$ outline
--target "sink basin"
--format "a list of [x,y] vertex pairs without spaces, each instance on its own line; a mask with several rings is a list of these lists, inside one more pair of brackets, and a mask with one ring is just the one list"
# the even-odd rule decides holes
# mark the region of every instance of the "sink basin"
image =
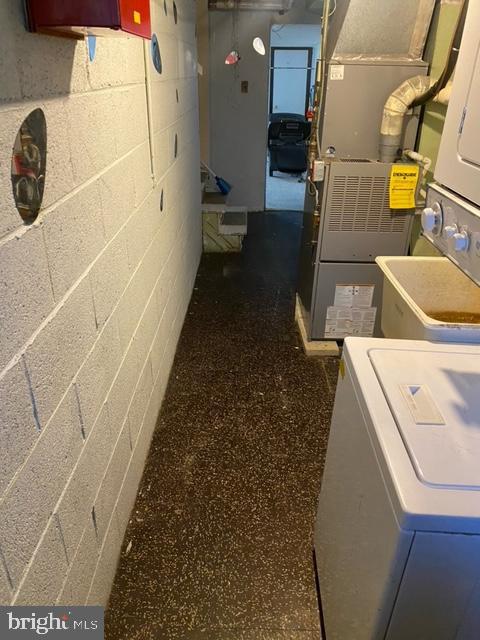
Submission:
[[431,341],[480,343],[480,288],[459,270],[447,257],[379,257],[375,260],[384,274],[384,282],[381,318],[381,328],[386,338],[423,339]]

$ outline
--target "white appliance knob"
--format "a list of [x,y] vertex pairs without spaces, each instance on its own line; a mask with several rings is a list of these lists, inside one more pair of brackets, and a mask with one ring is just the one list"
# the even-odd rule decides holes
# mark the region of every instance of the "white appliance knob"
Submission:
[[452,243],[454,251],[459,252],[464,252],[468,250],[469,244],[469,238],[468,233],[464,230],[454,234],[452,238]]
[[423,209],[421,218],[422,226],[423,231],[429,233],[439,233],[442,225],[442,212],[441,205],[436,202],[431,206],[427,207]]
[[457,232],[458,234],[458,228],[456,224],[451,224],[453,225],[449,225],[444,228],[444,236],[448,239],[452,238]]

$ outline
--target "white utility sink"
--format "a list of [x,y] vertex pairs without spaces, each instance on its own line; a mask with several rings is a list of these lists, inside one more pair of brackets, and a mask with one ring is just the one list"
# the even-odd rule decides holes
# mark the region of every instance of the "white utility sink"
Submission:
[[431,341],[480,343],[480,288],[457,268],[447,257],[377,257],[376,261],[384,274],[384,282],[381,318],[381,328],[386,338],[423,339]]

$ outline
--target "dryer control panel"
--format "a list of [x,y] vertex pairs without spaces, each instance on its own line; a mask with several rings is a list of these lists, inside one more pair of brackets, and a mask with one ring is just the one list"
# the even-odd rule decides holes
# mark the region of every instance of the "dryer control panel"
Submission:
[[467,275],[480,286],[480,208],[473,205],[458,197],[444,188],[431,183],[428,188],[426,207],[422,213],[422,226],[424,236]]

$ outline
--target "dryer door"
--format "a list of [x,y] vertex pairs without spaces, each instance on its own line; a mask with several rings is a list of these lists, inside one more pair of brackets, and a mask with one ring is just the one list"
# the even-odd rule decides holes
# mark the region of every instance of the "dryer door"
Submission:
[[478,169],[480,166],[480,30],[477,34],[477,55],[471,79],[467,101],[465,107],[463,124],[460,132],[458,149],[460,158],[465,162],[469,163]]
[[477,27],[480,23],[480,2],[470,2],[449,106],[444,127],[435,174],[436,180],[459,195],[475,203],[480,206],[480,31]]

